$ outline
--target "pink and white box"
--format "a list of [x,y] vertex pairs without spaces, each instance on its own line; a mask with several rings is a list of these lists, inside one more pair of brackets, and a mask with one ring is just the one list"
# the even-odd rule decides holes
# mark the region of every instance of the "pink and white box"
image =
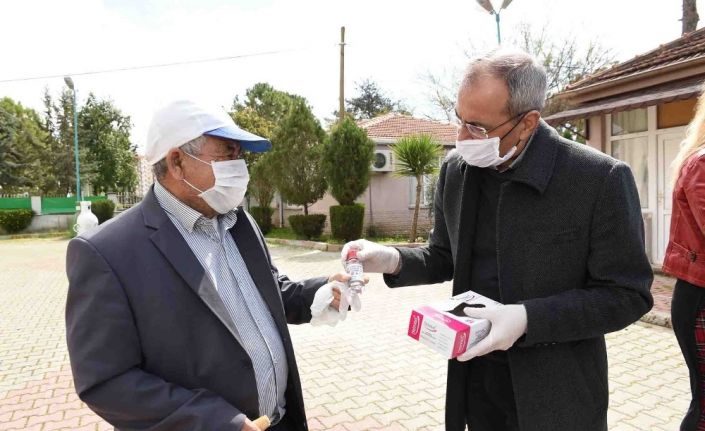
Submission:
[[500,304],[498,302],[471,291],[454,296],[447,300],[435,302],[429,305],[416,308],[412,311],[408,331],[408,336],[432,348],[449,359],[455,358],[487,336],[490,330],[491,324],[487,319],[476,319],[466,316],[463,311],[465,307],[492,307]]

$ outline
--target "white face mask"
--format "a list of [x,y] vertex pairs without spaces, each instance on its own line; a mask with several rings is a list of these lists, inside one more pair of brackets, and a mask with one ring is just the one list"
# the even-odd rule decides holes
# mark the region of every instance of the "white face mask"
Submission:
[[206,162],[190,154],[186,153],[191,157],[199,161],[212,167],[215,178],[214,186],[205,191],[202,191],[194,186],[185,179],[182,180],[191,187],[200,193],[199,196],[214,210],[220,214],[225,214],[237,207],[242,201],[246,192],[249,179],[249,175],[245,161],[241,159],[234,160]]
[[517,149],[516,145],[503,156],[499,155],[500,137],[494,137],[486,139],[472,139],[456,141],[456,149],[466,163],[470,165],[483,168],[490,167],[496,167],[504,163],[513,156]]

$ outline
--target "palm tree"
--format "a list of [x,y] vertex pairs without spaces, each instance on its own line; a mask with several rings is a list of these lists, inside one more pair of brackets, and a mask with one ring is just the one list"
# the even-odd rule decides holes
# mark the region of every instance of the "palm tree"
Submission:
[[411,177],[416,177],[416,197],[414,214],[410,238],[410,242],[414,242],[416,238],[417,226],[421,195],[423,186],[423,176],[435,174],[438,170],[439,160],[443,153],[443,147],[439,144],[429,135],[422,134],[409,136],[399,139],[396,144],[392,146],[392,150],[395,157],[395,168],[394,173],[396,176]]

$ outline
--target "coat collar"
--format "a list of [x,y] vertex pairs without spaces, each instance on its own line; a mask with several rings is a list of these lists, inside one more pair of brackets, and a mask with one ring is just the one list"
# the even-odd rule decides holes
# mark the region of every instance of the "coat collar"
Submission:
[[522,161],[512,174],[511,181],[520,182],[528,185],[537,190],[540,194],[544,193],[549,183],[552,176],[556,161],[558,141],[560,140],[558,133],[542,119],[541,119],[533,137],[531,145],[526,149],[526,153]]

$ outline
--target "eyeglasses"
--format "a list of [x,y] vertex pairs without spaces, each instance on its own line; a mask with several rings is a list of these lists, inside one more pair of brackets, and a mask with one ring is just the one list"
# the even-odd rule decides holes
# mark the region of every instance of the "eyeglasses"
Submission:
[[459,126],[464,126],[472,138],[479,139],[489,139],[489,134],[515,119],[523,117],[527,112],[524,112],[516,116],[510,118],[497,126],[492,128],[488,130],[480,126],[475,125],[467,122],[460,118],[460,117],[456,110],[456,119]]

